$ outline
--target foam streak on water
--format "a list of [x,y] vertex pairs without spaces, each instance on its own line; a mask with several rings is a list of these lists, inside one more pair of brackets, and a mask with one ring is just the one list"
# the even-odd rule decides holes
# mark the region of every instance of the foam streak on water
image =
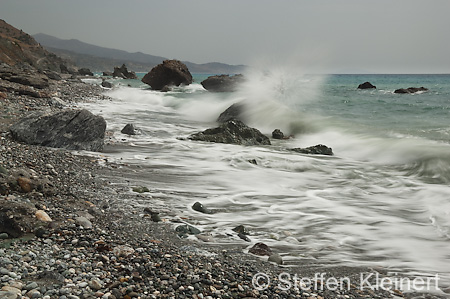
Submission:
[[[148,200],[163,199],[163,203],[197,220],[196,225],[213,234],[219,242],[243,242],[228,235],[233,227],[242,224],[250,229],[253,239],[265,242],[293,262],[303,259],[314,259],[325,264],[381,266],[388,269],[426,273],[438,273],[445,280],[450,281],[450,156],[449,138],[450,126],[446,121],[450,104],[450,83],[449,76],[333,76],[329,77],[281,75],[275,72],[252,77],[239,93],[210,94],[197,85],[164,94],[137,88],[122,87],[107,93],[114,99],[110,102],[92,104],[87,108],[106,117],[109,130],[114,131],[118,144],[109,148],[109,158],[122,162],[140,166],[133,175],[134,183],[148,186],[151,190]],[[278,141],[267,147],[250,147],[196,142],[177,139],[216,125],[214,121],[218,114],[230,105],[243,99],[252,107],[248,113],[250,123],[268,135],[275,127],[297,135],[294,139]],[[288,152],[286,148],[311,146],[321,142],[333,148],[335,157],[309,156]],[[427,84],[431,91],[418,95],[394,95],[393,89]],[[200,215],[189,208],[197,200],[211,209],[221,209],[220,214]],[[133,137],[122,135],[119,130],[129,121],[142,129],[143,135]],[[355,90],[358,84],[369,80],[380,88],[366,92]],[[256,159],[258,165],[249,164],[249,159]]]

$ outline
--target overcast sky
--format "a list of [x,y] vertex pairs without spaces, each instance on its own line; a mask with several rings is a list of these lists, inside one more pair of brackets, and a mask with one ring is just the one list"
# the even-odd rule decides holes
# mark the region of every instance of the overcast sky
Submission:
[[137,0],[0,0],[0,17],[12,25],[30,34],[43,33],[66,39],[78,39],[91,44],[134,52],[139,51],[150,54],[200,63],[216,61],[232,64],[279,64],[300,67],[311,71],[336,73],[342,72],[407,73],[450,73],[450,0],[289,0],[227,0],[223,1],[209,0],[163,0],[157,1]]

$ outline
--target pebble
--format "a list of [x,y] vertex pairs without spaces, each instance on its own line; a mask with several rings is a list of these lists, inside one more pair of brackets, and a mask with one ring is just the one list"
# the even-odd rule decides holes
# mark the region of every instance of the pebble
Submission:
[[42,210],[38,210],[37,212],[36,210],[35,216],[36,216],[38,220],[45,222],[52,222],[52,220],[46,212]]

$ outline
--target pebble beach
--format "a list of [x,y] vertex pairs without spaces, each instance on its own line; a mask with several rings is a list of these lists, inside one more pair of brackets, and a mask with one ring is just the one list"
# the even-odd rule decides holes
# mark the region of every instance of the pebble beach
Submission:
[[[0,168],[2,184],[10,177],[22,176],[30,179],[17,189],[4,187],[0,200],[1,221],[6,223],[12,219],[21,225],[23,232],[19,237],[2,233],[0,243],[0,298],[51,298],[66,299],[91,298],[318,298],[446,298],[441,296],[428,294],[404,293],[395,289],[370,288],[366,280],[362,279],[375,273],[382,276],[389,275],[380,269],[345,267],[323,267],[310,262],[292,265],[269,262],[266,256],[257,256],[247,252],[248,243],[243,241],[241,245],[226,245],[198,240],[180,238],[174,227],[189,224],[191,219],[177,217],[177,211],[155,210],[151,203],[144,209],[127,204],[140,196],[139,192],[131,192],[126,183],[118,184],[112,181],[120,180],[121,165],[109,162],[101,153],[89,154],[39,146],[26,145],[12,140],[8,130],[9,125],[28,113],[38,109],[56,110],[75,106],[80,102],[108,101],[102,87],[69,78],[52,82],[49,87],[41,91],[46,96],[38,97],[6,91],[1,101],[0,140]],[[1,81],[2,86],[9,85],[11,90],[19,90],[15,83]],[[332,277],[337,283],[328,284]],[[29,188],[24,187],[28,181]]]

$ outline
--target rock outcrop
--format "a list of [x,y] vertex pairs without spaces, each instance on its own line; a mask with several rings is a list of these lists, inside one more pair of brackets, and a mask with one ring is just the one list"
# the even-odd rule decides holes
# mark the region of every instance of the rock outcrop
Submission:
[[237,91],[238,87],[244,80],[244,75],[238,74],[233,76],[225,75],[217,75],[208,77],[207,79],[201,82],[202,85],[206,90],[214,92],[228,92]]
[[114,67],[114,71],[112,74],[113,77],[117,77],[125,79],[137,79],[136,73],[132,71],[128,71],[128,70],[125,64],[124,64],[120,67]]
[[218,116],[217,122],[222,123],[235,119],[236,120],[244,121],[243,117],[244,107],[244,103],[240,102],[239,103],[235,103],[229,107]]
[[416,93],[422,91],[428,91],[428,89],[423,87],[418,87],[420,88],[414,87],[410,87],[406,89],[403,89],[405,88],[395,90],[394,93],[399,94],[409,94]]
[[101,151],[103,148],[106,125],[106,121],[100,116],[96,116],[86,110],[67,110],[49,113],[40,111],[23,118],[10,127],[10,131],[13,138],[19,141],[29,144],[68,149],[75,150]]
[[376,86],[373,85],[369,82],[365,82],[361,84],[358,87],[358,89],[376,89]]
[[91,71],[90,69],[86,68],[81,68],[78,70],[78,74],[82,76],[92,76],[94,75]]
[[203,141],[221,143],[244,145],[271,145],[269,138],[261,133],[259,130],[246,126],[242,121],[233,119],[226,122],[215,128],[208,129],[202,132],[197,133],[189,136],[188,139],[199,141]]
[[280,131],[282,130],[276,129],[272,132],[272,138],[275,139],[284,139],[285,137],[283,132]]
[[333,153],[332,148],[330,148],[322,144],[318,144],[320,145],[317,145],[305,148],[294,148],[289,150],[297,152],[304,154],[323,155],[333,155]]
[[43,88],[49,87],[49,80],[47,76],[43,74],[39,73],[35,70],[31,68],[25,68],[11,67],[6,64],[0,64],[0,79],[24,85],[29,86],[40,89],[45,89]]
[[156,66],[148,73],[143,77],[142,82],[147,84],[151,86],[155,90],[167,90],[171,86],[188,85],[192,83],[192,76],[185,64],[177,60],[164,60],[163,63]]

